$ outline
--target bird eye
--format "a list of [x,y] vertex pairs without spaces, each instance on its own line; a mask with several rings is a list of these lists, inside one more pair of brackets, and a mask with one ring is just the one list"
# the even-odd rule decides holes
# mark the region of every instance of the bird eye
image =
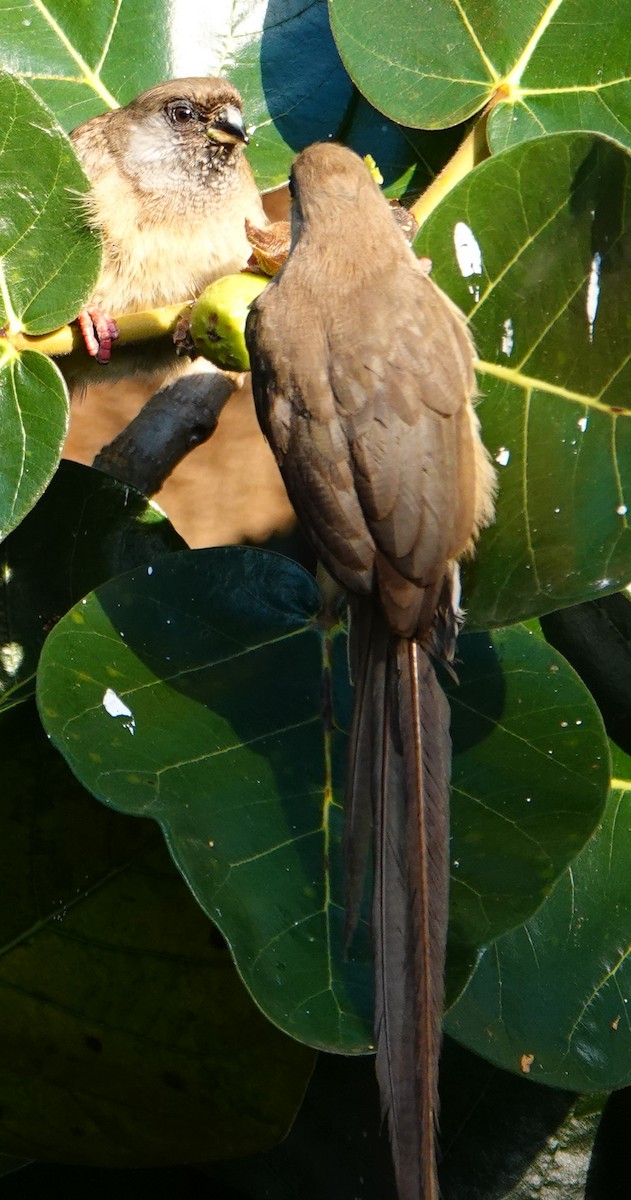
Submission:
[[175,102],[169,106],[168,111],[169,118],[174,125],[185,125],[191,122],[194,117],[194,112],[191,106],[184,102]]

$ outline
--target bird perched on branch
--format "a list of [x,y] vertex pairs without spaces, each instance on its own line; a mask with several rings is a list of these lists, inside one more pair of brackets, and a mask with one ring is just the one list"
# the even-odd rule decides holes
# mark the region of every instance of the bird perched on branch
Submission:
[[350,617],[350,660],[355,689],[345,812],[348,937],[356,924],[372,825],[374,874],[373,927],[377,1072],[401,1200],[437,1200],[435,1131],[448,901],[448,803],[451,754],[448,705],[433,669],[432,658],[451,663],[460,621],[458,559],[471,552],[477,533],[493,519],[494,476],[471,401],[474,393],[473,348],[463,315],[429,277],[406,243],[366,166],[354,153],[336,144],[314,144],[297,157],[292,170],[292,247],[286,265],[252,305],[246,332],[258,418],[276,457],[295,511],[320,560],[347,595]]
[[[86,202],[88,224],[103,236],[103,263],[95,293],[79,319],[87,347],[96,363],[107,364],[117,331],[111,314],[143,311],[195,297],[214,279],[245,267],[251,251],[245,232],[245,219],[264,226],[267,222],[258,190],[243,151],[248,139],[243,120],[240,94],[228,81],[213,76],[168,80],[143,93],[126,106],[95,117],[75,129],[69,136],[92,186]],[[60,364],[72,382],[76,375],[80,383],[97,382],[139,372],[147,374],[178,364],[173,348],[168,346],[161,361],[156,359],[156,346],[119,349],[108,372],[90,371],[90,364]]]

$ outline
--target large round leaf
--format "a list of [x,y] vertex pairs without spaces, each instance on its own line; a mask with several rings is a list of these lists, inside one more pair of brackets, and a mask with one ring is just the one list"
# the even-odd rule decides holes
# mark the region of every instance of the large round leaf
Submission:
[[45,333],[74,318],[94,286],[100,266],[100,250],[98,240],[85,224],[80,199],[88,191],[88,183],[65,136],[52,115],[27,84],[13,76],[0,73],[0,105],[3,115],[3,133],[0,148],[0,202],[3,218],[0,227],[0,325],[8,327],[10,332]]
[[283,1137],[299,1103],[311,1066],[311,1056],[272,1027],[253,1006],[231,964],[227,950],[212,931],[173,867],[157,829],[98,807],[71,776],[63,760],[46,741],[33,706],[26,704],[0,718],[3,777],[0,821],[4,902],[0,914],[0,1151],[46,1161],[131,1166],[203,1161],[262,1150]]
[[119,481],[90,468],[68,461],[61,463],[46,492],[20,525],[0,547],[0,631],[0,707],[10,706],[33,695],[35,672],[41,647],[50,628],[87,591],[120,572],[150,561],[169,551],[182,549],[185,545],[156,505]]
[[335,136],[341,125],[354,90],[341,64],[329,29],[326,0],[243,0],[231,5],[209,4],[194,9],[178,0],[128,0],[122,5],[114,0],[102,0],[96,5],[72,5],[63,0],[50,0],[46,6],[34,0],[0,0],[0,51],[3,61],[29,79],[68,130],[109,107],[127,103],[138,93],[164,79],[191,75],[226,74],[242,92],[252,137],[250,156],[261,188],[285,181],[293,151],[315,140]]
[[[489,143],[494,151],[546,132],[581,130],[597,131],[631,149],[631,74],[628,55],[629,11],[626,0],[608,0],[605,20],[598,0],[549,0],[543,5],[533,0],[526,6],[514,0],[514,7],[532,11],[534,18],[532,31],[508,74],[505,94],[500,90],[498,102],[492,109],[488,126]],[[512,22],[514,13],[507,14],[507,23]]]
[[[320,1046],[353,1052],[365,1048],[370,1036],[372,985],[366,915],[345,957],[341,833],[346,740],[352,702],[343,633],[319,625],[320,598],[312,578],[290,561],[256,550],[228,549],[175,555],[106,584],[74,608],[49,635],[40,663],[39,702],[45,727],[78,776],[100,798],[123,811],[156,818],[164,828],[172,854],[199,901],[230,942],[241,975],[266,1014],[289,1033]],[[510,630],[489,639],[462,639],[461,686],[452,698],[455,750],[453,826],[454,920],[450,995],[461,987],[481,944],[525,919],[541,902],[597,821],[608,776],[607,749],[599,716],[582,684],[554,650],[524,630]]]
[[629,948],[631,941],[631,759],[616,750],[611,791],[603,822],[574,864],[569,867],[535,917],[522,927],[496,941],[484,954],[472,981],[448,1018],[447,1028],[457,1039],[504,1068],[518,1071],[526,1054],[532,1079],[581,1091],[618,1088],[631,1083],[631,1014],[628,1010],[631,987]]
[[488,129],[493,150],[543,133],[564,130],[595,130],[631,146],[631,82],[628,59],[628,8],[625,0],[609,0],[604,21],[599,0],[505,0],[500,6],[481,0],[436,0],[420,7],[411,0],[394,0],[386,6],[367,0],[329,0],[332,29],[343,60],[358,89],[382,112],[405,125],[437,129],[458,123],[493,100]]
[[602,810],[609,778],[609,753],[600,714],[585,686],[563,658],[535,634],[516,628],[496,634],[492,640],[485,634],[460,637],[459,685],[446,684],[451,704],[454,759],[452,782],[452,877],[450,937],[457,946],[484,946],[498,936],[499,929],[521,924],[524,912],[534,911],[551,889],[563,866],[579,852]]
[[[83,224],[80,199],[87,189],[87,181],[54,118],[28,86],[16,78],[0,73],[0,108],[3,114],[3,132],[0,147],[0,333],[41,333],[54,329],[75,316],[93,286],[99,268],[100,252],[96,239]],[[68,422],[67,396],[61,377],[50,361],[33,352],[20,356],[0,335],[0,427],[3,431],[0,470],[0,538],[14,528],[42,493],[59,460]]]
[[[55,727],[74,771],[101,797],[121,809],[160,820],[175,858],[199,901],[232,944],[241,974],[266,1013],[290,1032],[333,1047],[364,1050],[373,998],[365,929],[359,934],[349,964],[344,962],[340,845],[345,736],[335,728],[323,729],[321,699],[323,635],[315,620],[321,602],[313,578],[288,560],[258,551],[221,550],[174,556],[171,570],[162,561],[105,585],[105,596],[90,596],[56,627],[44,653],[52,667],[40,701],[48,728]],[[72,629],[72,657],[61,662],[59,636]],[[340,689],[346,667],[341,644],[335,650]],[[83,660],[79,693],[76,650]],[[91,766],[84,775],[84,749]],[[335,875],[322,867],[329,859]]]
[[60,373],[50,360],[35,351],[18,355],[0,339],[0,427],[2,434],[0,453],[0,540],[15,528],[43,493],[59,462],[68,424],[68,397]]
[[631,576],[631,366],[631,326],[628,315],[631,286],[631,158],[611,143],[585,134],[554,136],[523,144],[482,164],[455,188],[428,220],[417,240],[417,250],[433,259],[435,278],[469,314],[479,357],[480,412],[485,440],[497,464],[500,487],[496,522],[482,537],[479,551],[466,577],[466,601],[482,626],[506,623],[620,588]]

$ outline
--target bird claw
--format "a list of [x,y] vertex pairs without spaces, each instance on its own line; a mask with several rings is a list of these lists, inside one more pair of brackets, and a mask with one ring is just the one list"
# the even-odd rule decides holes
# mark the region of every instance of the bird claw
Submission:
[[106,311],[96,306],[87,306],[78,316],[77,321],[83,337],[88,354],[100,364],[105,365],[110,362],[112,343],[118,339],[119,333],[116,323]]

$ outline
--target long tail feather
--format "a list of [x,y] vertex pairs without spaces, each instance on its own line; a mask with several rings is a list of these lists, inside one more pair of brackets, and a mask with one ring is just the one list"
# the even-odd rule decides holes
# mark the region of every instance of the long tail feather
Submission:
[[[374,616],[356,702],[362,711],[355,713],[351,764],[372,761],[371,791],[374,840],[373,932],[375,967],[375,1025],[377,1049],[376,1065],[384,1115],[388,1120],[399,1200],[438,1200],[435,1141],[438,1100],[438,1065],[441,1037],[444,964],[448,909],[448,801],[451,752],[448,705],[430,661],[417,642],[394,638]],[[351,779],[349,789],[358,807],[361,787]],[[367,791],[364,768],[357,777]]]

